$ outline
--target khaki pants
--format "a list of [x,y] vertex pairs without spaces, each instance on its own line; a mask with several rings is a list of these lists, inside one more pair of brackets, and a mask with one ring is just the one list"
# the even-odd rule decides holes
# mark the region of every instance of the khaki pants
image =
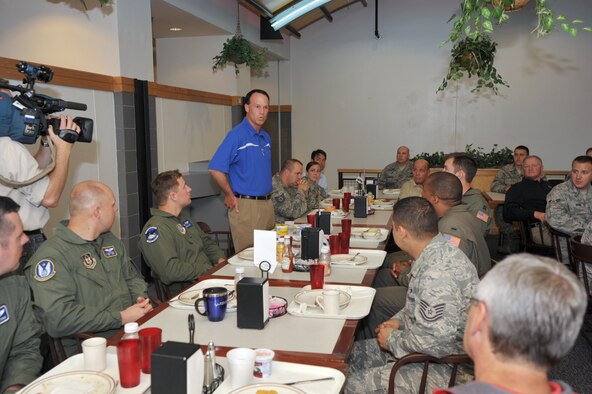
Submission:
[[[535,243],[544,245],[549,246],[553,246],[550,232],[548,226],[544,225],[540,223],[533,223],[529,225],[530,230],[532,239]],[[542,231],[540,230],[542,226]],[[542,232],[542,237],[540,236]]]
[[229,210],[228,215],[231,232],[236,253],[246,248],[253,245],[253,230],[257,229],[262,230],[269,230],[274,228],[275,222],[275,215],[273,205],[271,200],[238,199],[239,203],[239,210],[238,214],[234,209]]

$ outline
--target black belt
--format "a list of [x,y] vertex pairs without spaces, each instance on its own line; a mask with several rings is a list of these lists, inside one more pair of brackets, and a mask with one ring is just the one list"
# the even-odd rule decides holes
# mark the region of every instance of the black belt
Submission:
[[238,198],[244,199],[263,200],[268,200],[271,198],[271,194],[270,194],[263,196],[253,196],[234,193],[234,196]]
[[23,232],[27,235],[39,235],[43,234],[43,231],[40,229],[36,229],[38,230],[25,231]]

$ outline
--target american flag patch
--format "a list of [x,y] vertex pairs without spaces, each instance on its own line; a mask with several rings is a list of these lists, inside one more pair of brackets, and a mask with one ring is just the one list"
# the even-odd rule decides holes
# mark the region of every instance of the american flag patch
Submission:
[[453,246],[457,247],[458,248],[460,244],[461,240],[460,238],[447,234],[443,234],[444,239]]
[[480,210],[476,215],[476,217],[480,220],[481,220],[486,223],[489,221],[489,215],[483,211]]

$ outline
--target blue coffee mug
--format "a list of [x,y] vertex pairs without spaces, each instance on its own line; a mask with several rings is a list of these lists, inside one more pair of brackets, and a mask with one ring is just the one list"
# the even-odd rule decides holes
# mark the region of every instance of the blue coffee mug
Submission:
[[[223,287],[215,287],[204,289],[202,293],[202,297],[197,299],[195,303],[195,308],[198,313],[203,316],[207,316],[209,321],[216,322],[221,321],[224,319],[227,307],[228,299],[228,290]],[[204,303],[204,312],[202,313],[199,308],[200,301]]]

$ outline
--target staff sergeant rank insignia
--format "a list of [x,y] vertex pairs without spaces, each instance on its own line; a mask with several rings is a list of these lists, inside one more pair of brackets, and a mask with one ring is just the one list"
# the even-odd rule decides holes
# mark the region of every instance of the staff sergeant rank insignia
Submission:
[[85,268],[90,269],[94,269],[97,263],[97,260],[93,257],[92,256],[90,252],[88,253],[86,253],[81,256],[84,264]]
[[429,322],[433,322],[439,320],[443,315],[445,307],[444,303],[433,306],[429,305],[426,301],[420,299],[420,313],[423,319]]
[[148,243],[152,243],[156,241],[158,239],[159,235],[157,228],[158,227],[152,226],[145,231],[146,241]]
[[54,263],[50,260],[41,260],[36,264],[35,268],[35,272],[34,279],[40,282],[46,281],[52,278],[56,274]]
[[115,246],[106,246],[108,247],[103,247],[102,250],[103,255],[107,258],[111,258],[112,257],[117,256],[117,252],[114,247]]
[[176,226],[179,232],[184,235],[185,233],[186,235],[186,228],[182,225],[181,224],[177,224]]

